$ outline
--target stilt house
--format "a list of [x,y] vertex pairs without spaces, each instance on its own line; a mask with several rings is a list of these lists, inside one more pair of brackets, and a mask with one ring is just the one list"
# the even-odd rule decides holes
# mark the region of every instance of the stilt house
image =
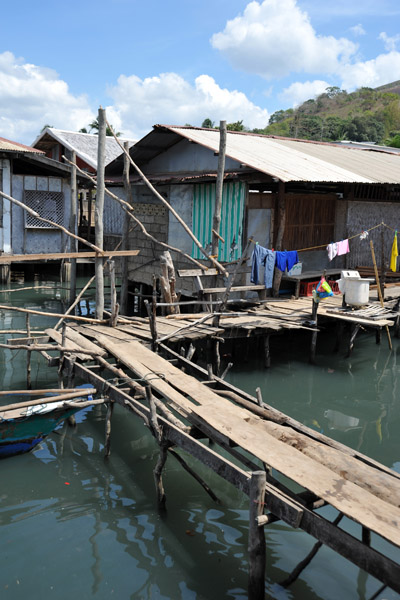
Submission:
[[[302,277],[306,279],[308,273],[322,272],[324,268],[338,270],[372,264],[369,242],[358,235],[383,222],[390,227],[372,229],[369,233],[375,244],[378,262],[389,259],[394,230],[400,227],[400,155],[386,151],[345,147],[339,145],[265,136],[251,133],[227,131],[227,138],[220,234],[224,241],[219,244],[219,260],[227,263],[236,261],[241,255],[244,245],[250,236],[263,247],[276,249],[277,236],[283,234],[280,250],[297,250],[302,267]],[[155,125],[152,131],[131,148],[130,155],[146,176],[192,229],[204,247],[210,247],[212,223],[215,199],[219,144],[219,130],[202,128]],[[183,250],[196,259],[203,259],[198,249],[174,217],[132,170],[131,177],[134,212],[153,236]],[[136,230],[131,235],[131,246],[140,249],[140,254],[130,261],[129,274],[130,281],[150,284],[161,249]],[[121,186],[123,159],[119,157],[108,165],[105,176],[115,186]],[[327,244],[350,238],[350,253],[328,260]],[[179,269],[194,268],[190,263],[175,255],[175,266]],[[189,291],[188,279],[176,282],[181,292]]]

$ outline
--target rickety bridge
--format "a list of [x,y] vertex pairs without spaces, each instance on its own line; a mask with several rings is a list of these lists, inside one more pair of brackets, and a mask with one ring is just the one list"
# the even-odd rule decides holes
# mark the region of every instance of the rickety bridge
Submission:
[[[400,475],[366,456],[330,439],[292,419],[198,366],[160,342],[159,347],[165,358],[154,352],[136,336],[135,327],[111,328],[95,324],[64,329],[64,340],[69,340],[69,351],[64,354],[63,360],[74,367],[76,373],[99,389],[106,391],[112,401],[120,404],[143,419],[155,436],[160,446],[160,458],[155,470],[159,501],[166,501],[161,476],[168,452],[174,445],[184,449],[250,496],[250,582],[251,598],[262,598],[265,564],[265,542],[263,526],[280,518],[291,526],[301,528],[395,590],[400,592],[400,564],[371,548],[371,531],[384,538],[400,550]],[[332,505],[339,513],[362,525],[362,540],[357,539],[326,519],[314,510],[326,504]],[[102,354],[101,367],[119,376],[126,389],[121,389],[98,374],[89,361],[91,352],[96,346]],[[271,468],[303,487],[303,492],[295,493],[272,476]],[[216,448],[222,448],[232,455],[232,462],[223,457]],[[76,355],[78,349],[90,352],[85,361]],[[211,449],[203,440],[211,439],[218,445]],[[108,414],[108,428],[110,432],[111,414]],[[196,378],[181,368],[195,372]]]

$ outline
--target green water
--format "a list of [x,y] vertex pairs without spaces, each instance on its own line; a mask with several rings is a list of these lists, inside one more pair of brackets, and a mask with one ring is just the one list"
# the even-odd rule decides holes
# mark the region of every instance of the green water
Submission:
[[[104,429],[104,409],[97,407],[77,414],[78,426],[73,429],[64,425],[33,452],[1,461],[0,516],[0,598],[18,600],[23,598],[92,599],[222,600],[247,598],[247,555],[248,499],[204,467],[185,457],[197,469],[221,500],[217,505],[170,455],[167,462],[164,478],[168,510],[162,515],[157,510],[152,471],[159,452],[152,437],[140,421],[116,406],[112,424],[112,453],[108,462],[103,459]],[[394,350],[390,355],[385,337],[379,347],[371,334],[359,334],[352,358],[345,359],[345,339],[339,353],[333,355],[334,336],[328,330],[318,338],[317,366],[308,365],[309,335],[289,334],[271,339],[272,367],[268,372],[263,368],[258,346],[251,346],[247,362],[236,352],[236,363],[229,375],[230,382],[252,393],[260,385],[265,401],[303,422],[399,471],[400,467],[400,403],[398,395],[400,340],[394,339]],[[266,528],[267,556],[266,590],[269,597],[276,599],[335,600],[369,599],[382,585],[324,546],[294,585],[285,590],[279,584],[311,549],[316,540],[279,522]],[[62,302],[66,294],[55,281],[37,280],[36,285],[51,285],[52,289],[0,294],[0,302],[56,312],[64,310]],[[22,389],[26,387],[26,352],[0,349],[0,389]],[[33,388],[57,386],[57,369],[49,368],[42,357],[34,356],[32,371]],[[0,308],[0,329],[25,328],[25,316]],[[373,536],[374,547],[400,561],[392,546]],[[47,327],[55,324],[57,319],[32,317],[32,326]],[[358,526],[344,519],[340,526],[359,537],[361,533]],[[387,588],[377,597],[388,600],[400,597]],[[333,520],[337,512],[326,507],[321,513]]]

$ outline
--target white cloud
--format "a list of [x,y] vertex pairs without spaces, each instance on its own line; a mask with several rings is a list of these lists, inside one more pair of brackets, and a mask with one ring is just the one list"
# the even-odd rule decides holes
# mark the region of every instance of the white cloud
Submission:
[[288,88],[284,89],[280,95],[280,97],[285,103],[289,104],[293,107],[297,106],[306,100],[314,98],[325,91],[330,85],[328,82],[320,80],[313,80],[315,81],[297,82],[291,84]]
[[50,69],[30,64],[21,59],[16,58],[11,52],[5,52],[0,55],[0,136],[16,141],[29,144],[33,142],[39,133],[44,124],[48,124],[65,129],[77,130],[90,122],[95,117],[88,104],[87,96],[76,96],[71,94],[65,81],[61,80],[56,72]]
[[400,41],[400,34],[396,34],[395,36],[388,36],[385,32],[381,32],[378,38],[384,42],[385,49],[391,52],[396,50],[398,42]]
[[297,0],[264,0],[263,2],[253,1],[246,6],[243,14],[227,22],[224,31],[214,34],[211,39],[212,46],[221,51],[234,66],[245,71],[258,74],[265,78],[282,77],[294,72],[327,73],[336,72],[342,63],[347,63],[357,50],[357,45],[345,38],[336,38],[332,36],[318,36],[310,23],[308,15],[298,7]]
[[366,34],[366,32],[361,23],[356,25],[350,28],[350,31],[356,36],[361,36]]
[[386,54],[382,54],[371,60],[347,65],[341,70],[342,83],[341,88],[350,91],[363,86],[368,87],[377,87],[399,79],[400,77],[400,52],[393,51]]
[[269,112],[253,104],[242,92],[221,88],[212,77],[205,75],[198,76],[193,85],[175,73],[163,73],[157,76],[141,79],[134,75],[129,76],[121,75],[116,85],[108,89],[108,93],[113,100],[113,105],[107,108],[108,119],[127,136],[138,138],[149,132],[154,124],[174,124],[183,125],[188,123],[199,127],[205,118],[209,118],[218,124],[221,119],[230,122],[241,120],[248,128],[264,127],[268,124]]

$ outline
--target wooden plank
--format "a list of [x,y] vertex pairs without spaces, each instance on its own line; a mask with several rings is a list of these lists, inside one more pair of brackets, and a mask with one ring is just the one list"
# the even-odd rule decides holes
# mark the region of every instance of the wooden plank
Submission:
[[107,352],[106,352],[101,348],[97,345],[91,342],[85,337],[70,327],[66,327],[66,335],[67,339],[72,341],[79,347],[84,350],[86,350],[90,352],[94,352],[103,357],[107,356]]
[[4,254],[0,255],[0,264],[7,264],[17,262],[26,262],[46,260],[60,260],[74,258],[94,258],[103,256],[108,257],[137,256],[141,250],[126,250],[124,251],[104,251],[102,254],[91,251],[85,252],[66,252],[60,253],[38,254],[19,254],[10,255]]
[[[78,344],[69,339],[66,339],[64,347],[68,350],[74,351],[75,356],[80,360],[85,361],[89,360],[93,360],[93,357],[90,355],[78,352],[76,352],[82,349]],[[62,333],[50,328],[45,330],[49,337],[57,343],[57,344],[62,345]],[[96,348],[96,349],[98,353],[98,349]]]
[[[232,292],[241,292],[250,291],[265,290],[265,286],[263,285],[244,285],[242,286],[234,286],[229,290]],[[204,288],[203,291],[205,293],[212,294],[221,293],[225,292],[226,288],[227,287],[215,287],[213,288]]]
[[179,270],[177,271],[179,276],[182,277],[186,277],[207,276],[216,276],[220,274],[220,273],[217,269],[213,268],[208,268],[207,270],[206,266],[204,270],[200,269],[187,269]]

